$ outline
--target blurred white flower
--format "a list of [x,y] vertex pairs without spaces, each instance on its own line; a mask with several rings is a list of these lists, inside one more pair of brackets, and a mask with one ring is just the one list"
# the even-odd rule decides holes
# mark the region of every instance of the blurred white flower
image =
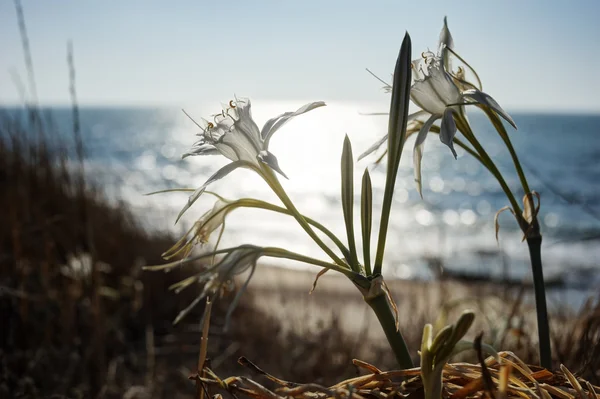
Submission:
[[181,239],[162,255],[164,259],[170,259],[180,254],[184,257],[188,256],[194,246],[198,244],[203,244],[207,243],[211,235],[211,233],[224,226],[225,218],[232,209],[226,209],[233,203],[221,197],[219,197],[210,210],[206,212],[196,221],[192,227]]
[[194,283],[198,283],[203,285],[203,289],[199,296],[187,307],[181,311],[173,323],[177,323],[204,298],[208,296],[212,298],[221,296],[223,291],[230,291],[234,277],[250,269],[251,271],[245,283],[237,293],[230,305],[226,317],[226,327],[231,314],[237,305],[241,296],[246,289],[249,282],[254,272],[258,260],[262,254],[262,248],[251,245],[243,245],[233,249],[220,259],[218,263],[201,272],[197,275],[182,281],[176,284],[172,287],[178,292]]

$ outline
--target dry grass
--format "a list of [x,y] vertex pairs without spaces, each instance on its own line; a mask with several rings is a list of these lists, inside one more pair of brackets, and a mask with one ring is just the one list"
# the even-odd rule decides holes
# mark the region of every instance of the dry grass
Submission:
[[[593,399],[600,398],[600,387],[594,386],[585,380],[574,376],[566,367],[562,367],[560,372],[553,373],[545,369],[530,367],[511,352],[499,352],[500,363],[493,356],[477,364],[463,363],[446,364],[443,373],[443,397],[455,399],[472,398],[528,398]],[[251,363],[247,359],[243,358],[239,361],[255,373],[278,387],[272,390],[247,377],[230,377],[222,380],[209,368],[203,369],[202,376],[193,375],[189,378],[196,381],[200,385],[199,397],[208,396],[211,392],[226,392],[236,397],[240,396],[256,399],[282,399],[286,398],[303,399],[352,398],[421,398],[425,395],[419,368],[393,371],[383,371],[372,365],[355,359],[354,365],[366,374],[339,382],[330,386],[323,386],[315,383],[299,384],[283,380],[268,374]]]

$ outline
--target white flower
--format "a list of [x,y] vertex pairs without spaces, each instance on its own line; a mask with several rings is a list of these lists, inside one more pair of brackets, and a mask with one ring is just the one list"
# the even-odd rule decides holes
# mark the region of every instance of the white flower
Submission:
[[[453,146],[453,139],[457,130],[455,120],[455,115],[465,115],[464,105],[479,104],[489,108],[505,119],[516,129],[516,125],[512,119],[491,96],[481,91],[481,83],[477,74],[453,49],[453,40],[445,18],[444,25],[440,34],[437,54],[427,51],[422,53],[421,58],[413,61],[412,66],[413,83],[410,92],[411,100],[422,110],[408,116],[409,128],[411,122],[419,122],[420,128],[414,145],[414,165],[415,179],[419,193],[421,194],[421,164],[424,142],[428,133],[435,122],[441,119],[440,132],[440,140],[449,147],[455,157],[457,156]],[[385,136],[363,154],[361,158],[377,149],[388,138]],[[452,57],[456,58],[463,63],[465,67],[458,67],[456,71],[452,71]],[[474,83],[466,77],[468,69],[474,77]],[[415,131],[412,129],[407,129],[407,135]]]
[[270,140],[274,133],[294,117],[305,113],[311,110],[325,105],[323,101],[309,103],[292,112],[287,112],[268,120],[260,131],[252,117],[250,99],[236,99],[223,108],[222,112],[214,116],[212,123],[203,119],[203,125],[198,125],[203,131],[197,135],[201,137],[183,157],[194,155],[203,155],[222,154],[233,162],[223,167],[213,175],[189,197],[188,202],[177,217],[177,221],[181,216],[200,196],[209,184],[222,178],[239,167],[245,167],[259,171],[261,164],[265,164],[285,177],[278,164],[277,158],[268,149]]
[[[423,110],[430,114],[418,133],[415,143],[413,156],[415,180],[421,196],[421,164],[424,142],[434,122],[441,118],[440,135],[440,140],[449,147],[456,159],[457,154],[453,146],[453,139],[456,133],[455,113],[464,114],[464,105],[473,104],[480,104],[493,110],[506,120],[516,129],[516,125],[512,119],[491,96],[481,91],[481,84],[476,73],[453,49],[453,40],[445,20],[440,36],[437,56],[430,52],[424,52],[421,58],[412,62],[412,69],[414,82],[411,88],[411,100]],[[471,70],[476,78],[478,86],[465,79],[465,70],[461,67],[454,73],[451,68],[451,56],[455,56]]]

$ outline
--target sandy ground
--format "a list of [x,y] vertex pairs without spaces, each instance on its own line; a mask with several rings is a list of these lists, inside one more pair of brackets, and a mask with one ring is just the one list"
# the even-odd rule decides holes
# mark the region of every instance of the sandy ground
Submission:
[[[330,319],[337,319],[344,330],[360,339],[385,339],[375,315],[362,298],[361,294],[346,277],[334,272],[328,272],[319,279],[317,287],[313,293],[309,293],[319,269],[313,271],[282,268],[264,265],[259,265],[250,284],[249,289],[257,306],[280,319],[290,328],[317,328],[328,325]],[[480,314],[479,318],[481,323],[497,313],[505,313],[510,311],[502,297],[509,301],[516,296],[516,290],[505,293],[502,287],[486,284],[467,284],[449,281],[445,282],[432,282],[401,280],[388,280],[387,284],[398,307],[400,325],[421,326],[405,330],[413,334],[420,334],[420,330],[425,323],[435,323],[439,316],[443,316],[442,307],[455,309],[448,314],[451,322],[462,309],[471,308]],[[481,324],[481,328],[490,328]]]

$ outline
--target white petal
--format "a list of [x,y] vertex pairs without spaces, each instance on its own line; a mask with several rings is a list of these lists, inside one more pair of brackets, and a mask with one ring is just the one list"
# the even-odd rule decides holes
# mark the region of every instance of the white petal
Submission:
[[421,164],[424,146],[424,142],[430,129],[435,121],[440,118],[440,115],[432,115],[424,124],[418,133],[413,151],[413,158],[414,174],[415,180],[419,194],[422,198],[421,166]]
[[451,150],[456,160],[457,154],[453,146],[453,139],[455,135],[457,130],[453,115],[454,111],[452,108],[447,108],[443,115],[442,121],[440,129],[440,138],[441,142],[447,145]]
[[441,56],[444,67],[446,71],[452,71],[451,64],[450,55],[447,48],[453,49],[454,47],[453,39],[447,25],[447,19],[448,18],[444,17],[444,24],[439,37],[438,54]]
[[516,129],[518,129],[514,121],[509,114],[505,112],[497,102],[489,95],[485,93],[478,90],[473,89],[463,92],[463,97],[470,99],[478,103],[488,107],[492,109],[508,122]]
[[261,151],[258,157],[259,160],[267,165],[272,169],[280,174],[287,179],[289,179],[288,178],[284,172],[280,169],[277,158],[273,154],[268,151]]
[[220,142],[215,144],[215,147],[226,157],[234,161],[241,160],[257,164],[256,159],[260,150],[260,147],[256,147],[252,139],[242,131],[234,127],[234,129],[227,133],[221,138]]
[[437,114],[442,115],[447,105],[454,104],[461,102],[460,91],[448,74],[444,71],[439,59],[437,58],[430,65],[428,71],[429,75],[422,81],[417,81],[412,85],[411,92],[411,98],[413,102],[424,110],[432,114]]
[[[378,149],[381,145],[387,141],[388,135],[386,135],[379,139],[370,147],[359,156],[357,160],[358,161],[369,155]],[[414,113],[407,116],[407,123],[409,123],[417,119],[417,118],[426,116],[428,113],[424,111],[418,111]],[[407,130],[407,137],[408,135],[408,128]]]
[[303,114],[313,109],[327,105],[323,101],[319,101],[306,104],[294,112],[286,112],[267,121],[264,126],[261,132],[261,137],[264,142],[263,149],[267,149],[271,136],[280,128],[292,118],[299,115]]
[[175,222],[176,224],[181,217],[193,204],[203,193],[206,189],[208,185],[224,177],[234,170],[240,167],[248,166],[248,163],[243,161],[237,161],[228,164],[221,168],[208,179],[204,184],[194,191],[188,199],[188,201],[178,215]]
[[237,119],[235,123],[236,128],[249,138],[257,149],[261,147],[260,130],[252,118],[251,111],[251,106],[250,99],[238,99],[235,103],[236,107],[234,109],[237,115]]
[[212,232],[213,232],[223,225],[225,218],[229,212],[224,209],[231,204],[231,202],[220,199],[215,202],[215,203],[212,209],[203,214],[197,223],[196,236],[203,242],[207,242]]
[[370,147],[359,156],[357,160],[358,161],[362,160],[365,157],[369,155],[375,151],[382,145],[386,142],[388,138],[388,133],[378,140]]
[[208,144],[201,144],[199,145],[195,145],[190,148],[187,152],[182,155],[182,158],[185,158],[189,156],[202,155],[211,155],[220,154],[220,152],[215,146]]
[[438,50],[441,50],[445,47],[452,49],[454,48],[454,44],[453,39],[448,27],[447,22],[447,17],[444,17],[444,24],[439,37],[439,46]]

